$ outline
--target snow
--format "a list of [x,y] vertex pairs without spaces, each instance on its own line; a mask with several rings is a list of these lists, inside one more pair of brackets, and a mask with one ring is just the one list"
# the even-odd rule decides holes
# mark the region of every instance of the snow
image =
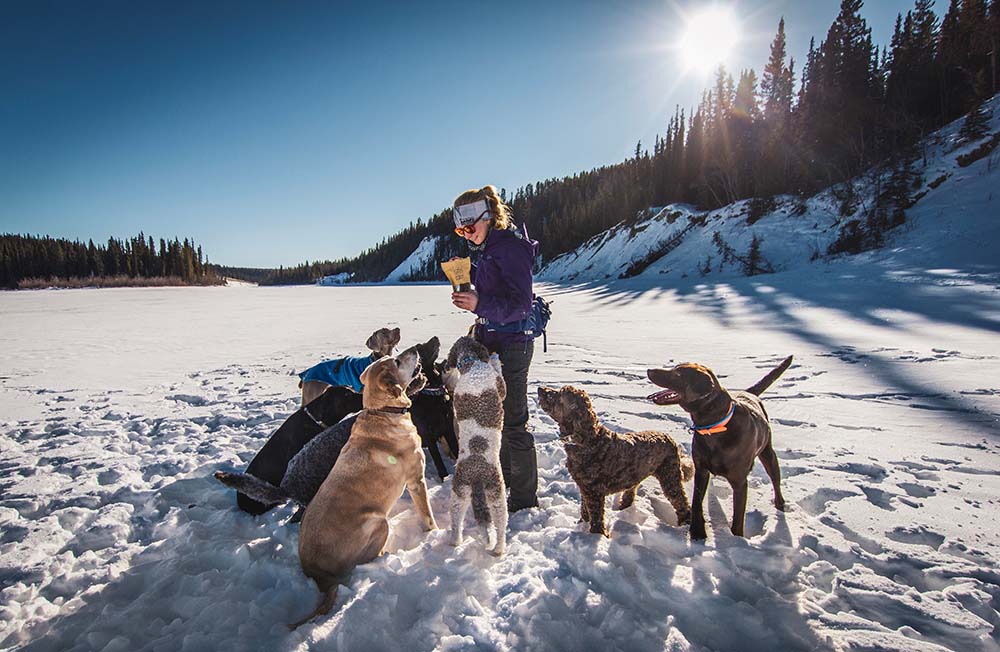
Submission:
[[398,283],[403,281],[405,277],[418,271],[424,267],[433,255],[438,236],[428,236],[422,240],[418,246],[411,255],[406,258],[403,262],[384,279],[384,283]]
[[[949,167],[959,152],[943,131],[927,163],[953,175],[919,201],[886,250],[810,262],[806,233],[774,214],[753,225],[772,229],[763,242],[779,273],[744,278],[733,268],[682,277],[679,247],[634,278],[613,281],[623,264],[606,246],[589,276],[535,288],[554,302],[547,354],[537,347],[530,375],[529,403],[539,462],[540,507],[511,515],[506,556],[489,556],[482,531],[471,527],[459,548],[448,546],[450,482],[426,474],[439,530],[425,534],[407,496],[393,508],[387,554],[355,570],[333,613],[290,633],[285,626],[314,608],[319,591],[300,571],[290,505],[256,519],[237,510],[233,493],[210,476],[218,468],[242,468],[298,404],[295,372],[328,356],[363,353],[365,337],[379,326],[400,326],[405,346],[438,335],[446,349],[472,322],[449,303],[449,286],[237,287],[56,290],[0,293],[0,649],[51,650],[777,650],[1000,651],[1000,428],[1000,265],[997,258],[996,164],[984,159],[966,168]],[[536,407],[536,387],[571,384],[588,390],[601,420],[613,430],[663,429],[689,449],[689,421],[680,409],[650,404],[646,368],[696,360],[713,368],[729,388],[747,387],[790,353],[796,362],[763,396],[772,421],[788,512],[773,509],[769,481],[759,464],[751,474],[745,539],[730,535],[731,491],[722,479],[713,480],[706,503],[709,539],[693,543],[653,481],[644,483],[632,508],[607,513],[611,539],[592,535],[578,522],[579,500],[554,423]],[[705,254],[693,249],[682,255],[699,263]],[[608,273],[611,282],[580,283]],[[654,228],[670,232],[664,215]],[[822,219],[817,199],[810,218]]]
[[325,276],[317,280],[316,284],[321,286],[342,285],[348,282],[352,275],[350,272],[344,272],[337,274]]

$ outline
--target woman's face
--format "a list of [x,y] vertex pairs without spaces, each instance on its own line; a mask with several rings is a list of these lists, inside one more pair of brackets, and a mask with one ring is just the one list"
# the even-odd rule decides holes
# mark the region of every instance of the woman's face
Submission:
[[475,223],[475,230],[471,233],[463,233],[462,237],[476,245],[481,245],[485,240],[489,232],[491,219],[488,218],[481,220]]

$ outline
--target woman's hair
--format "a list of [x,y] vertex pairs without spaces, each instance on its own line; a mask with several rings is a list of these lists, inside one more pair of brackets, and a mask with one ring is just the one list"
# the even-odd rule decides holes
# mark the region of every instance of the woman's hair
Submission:
[[453,206],[458,206],[475,202],[481,200],[487,201],[491,215],[491,227],[503,230],[509,228],[512,222],[512,213],[510,208],[500,197],[495,186],[487,185],[477,190],[472,188],[460,194],[453,202]]

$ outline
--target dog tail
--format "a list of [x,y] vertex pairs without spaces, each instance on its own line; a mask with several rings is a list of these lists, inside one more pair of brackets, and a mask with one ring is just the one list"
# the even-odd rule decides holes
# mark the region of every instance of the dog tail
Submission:
[[320,601],[314,611],[304,618],[294,623],[288,625],[288,628],[293,631],[302,625],[310,621],[314,618],[321,615],[325,615],[329,613],[335,604],[337,598],[338,588],[338,584],[333,584],[321,597]]
[[792,362],[794,356],[788,356],[785,360],[755,384],[744,391],[758,396],[772,384],[788,369]]
[[694,476],[695,469],[694,467],[693,460],[679,449],[678,450],[680,473],[682,482],[689,482]]
[[235,489],[250,498],[268,506],[284,502],[291,498],[280,488],[250,474],[242,473],[230,473],[222,471],[214,472],[214,477],[224,484]]
[[477,524],[486,525],[492,521],[484,488],[480,482],[473,485],[471,502],[473,514]]

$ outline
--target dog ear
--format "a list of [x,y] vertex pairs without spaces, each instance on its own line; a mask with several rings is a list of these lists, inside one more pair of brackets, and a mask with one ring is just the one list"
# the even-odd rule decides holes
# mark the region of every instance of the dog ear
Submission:
[[374,365],[374,362],[364,369],[359,378],[362,385],[369,385],[368,379],[370,375],[370,371]]
[[379,366],[375,380],[375,382],[380,389],[387,392],[392,392],[391,387],[398,384],[396,373],[394,368],[392,368],[387,363]]
[[428,358],[432,360],[436,360],[440,352],[440,341],[437,336],[433,336],[431,339],[426,342],[425,346],[427,350],[428,354]]

